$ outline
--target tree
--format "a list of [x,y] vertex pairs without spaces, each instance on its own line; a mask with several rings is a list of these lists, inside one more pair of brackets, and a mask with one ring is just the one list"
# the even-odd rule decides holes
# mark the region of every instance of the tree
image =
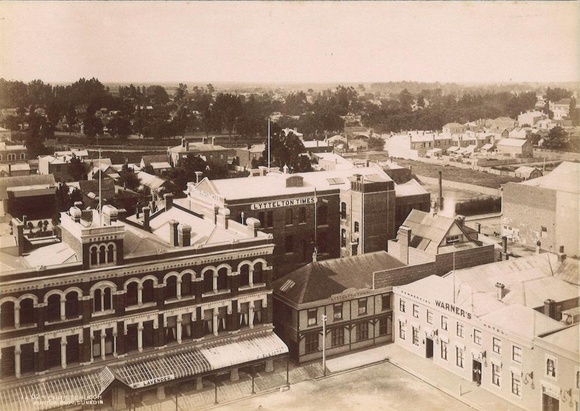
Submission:
[[186,97],[187,93],[187,85],[182,83],[179,83],[179,85],[174,95],[174,101],[179,102],[180,102]]
[[78,120],[76,110],[73,104],[71,102],[68,106],[66,116],[66,123],[70,133],[74,128],[74,127],[78,122]]
[[111,119],[107,125],[108,131],[113,137],[118,137],[124,140],[132,133],[131,124],[127,118],[119,116],[116,116]]
[[543,147],[550,149],[563,149],[567,147],[568,143],[567,133],[563,128],[558,126],[551,129],[544,141]]
[[101,120],[95,116],[95,112],[94,107],[89,106],[86,111],[83,121],[84,130],[84,134],[90,138],[93,138],[98,135],[103,135],[104,126]]
[[74,181],[78,181],[83,180],[87,178],[87,171],[84,162],[73,153],[69,163],[69,174]]
[[141,182],[137,175],[131,170],[126,170],[128,171],[121,171],[120,174],[120,181],[123,187],[127,189],[135,191],[136,190],[140,187],[141,183]]
[[381,138],[374,137],[370,137],[368,141],[368,148],[369,150],[378,151],[382,151],[384,150],[385,140]]

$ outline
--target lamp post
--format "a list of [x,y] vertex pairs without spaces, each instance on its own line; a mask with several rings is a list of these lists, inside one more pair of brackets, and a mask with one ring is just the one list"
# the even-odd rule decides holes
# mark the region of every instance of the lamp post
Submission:
[[326,374],[326,326],[327,316],[328,315],[324,314],[321,316],[322,324],[322,332],[323,336],[322,341],[322,359],[323,375],[325,378]]

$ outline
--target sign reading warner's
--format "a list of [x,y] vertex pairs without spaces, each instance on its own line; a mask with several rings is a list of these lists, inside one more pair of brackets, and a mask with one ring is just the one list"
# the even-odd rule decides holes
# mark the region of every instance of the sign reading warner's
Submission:
[[259,203],[255,203],[251,204],[251,210],[259,210],[273,208],[311,204],[315,203],[315,197],[305,197],[307,198],[288,199],[263,202]]

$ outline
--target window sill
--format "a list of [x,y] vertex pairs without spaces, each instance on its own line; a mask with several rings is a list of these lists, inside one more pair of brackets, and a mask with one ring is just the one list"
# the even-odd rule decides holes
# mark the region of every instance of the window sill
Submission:
[[231,293],[231,290],[227,289],[223,290],[219,290],[205,293],[202,294],[202,298],[210,297],[218,295],[222,295],[226,294]]
[[194,300],[195,298],[195,296],[189,295],[180,297],[174,297],[164,300],[165,305],[166,304],[169,304],[178,302],[183,301]]
[[133,305],[125,307],[125,311],[133,311],[145,308],[150,308],[155,307],[158,305],[154,302],[150,302],[148,303],[144,303],[140,305]]
[[254,284],[241,286],[237,289],[240,291],[243,291],[255,289],[262,287],[266,285],[265,283],[256,283]]
[[[59,324],[70,322],[77,320],[82,319],[82,315],[77,316],[72,318],[61,319],[53,321],[45,321],[44,325],[46,326],[50,325]],[[28,325],[27,328],[30,328],[31,326],[32,325]],[[20,329],[24,328],[21,325]]]
[[111,310],[107,310],[95,312],[92,313],[92,317],[100,317],[116,313],[114,309],[109,309]]

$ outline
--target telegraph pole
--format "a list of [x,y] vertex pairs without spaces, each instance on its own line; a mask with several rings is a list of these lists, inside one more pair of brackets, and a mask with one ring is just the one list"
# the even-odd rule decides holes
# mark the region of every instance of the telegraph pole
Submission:
[[321,316],[322,324],[322,332],[323,336],[322,341],[322,358],[323,376],[326,377],[326,326],[327,316],[328,315],[324,314]]

